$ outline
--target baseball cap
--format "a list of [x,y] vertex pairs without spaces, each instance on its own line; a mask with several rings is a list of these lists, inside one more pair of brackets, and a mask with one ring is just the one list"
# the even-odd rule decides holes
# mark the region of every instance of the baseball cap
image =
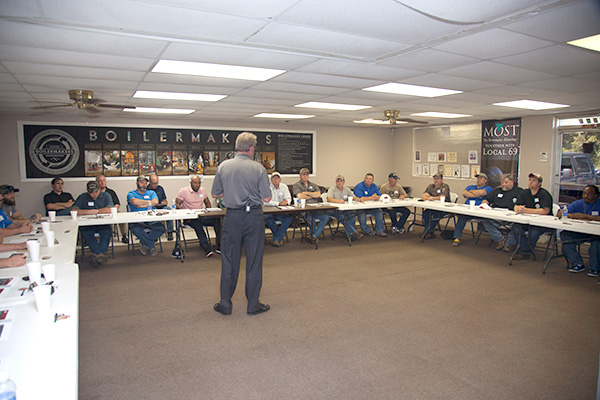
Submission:
[[476,173],[475,177],[483,177],[487,180],[489,179],[487,175],[488,174],[482,173],[481,172],[477,174]]
[[100,188],[97,182],[95,181],[89,181],[86,186],[87,187],[87,191],[88,193],[92,193],[97,192]]
[[528,177],[533,177],[537,179],[541,184],[543,180],[543,179],[541,175],[542,174],[532,172],[532,173],[529,174]]
[[279,176],[277,177],[281,178],[281,176],[279,172],[276,171],[271,174],[271,178],[276,177],[274,176]]
[[345,178],[341,175],[337,175],[335,180],[337,181],[340,180],[345,181]]
[[20,190],[11,185],[6,185],[6,184],[0,186],[0,194],[5,195],[3,194],[7,194],[11,192],[19,192]]
[[391,172],[388,176],[388,178],[392,178],[398,180],[400,179],[396,173],[395,172]]
[[138,176],[136,181],[138,182],[142,180],[144,180],[149,181],[148,177],[143,175],[139,176]]
[[300,176],[301,175],[305,173],[309,174],[310,172],[308,168],[302,168],[299,172]]
[[432,177],[434,178],[438,178],[443,179],[443,174],[439,173],[435,173]]

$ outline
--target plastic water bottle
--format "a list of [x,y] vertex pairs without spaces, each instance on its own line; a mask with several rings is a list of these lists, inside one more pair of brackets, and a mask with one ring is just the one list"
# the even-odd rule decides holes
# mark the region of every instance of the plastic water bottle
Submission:
[[562,213],[562,220],[567,220],[568,216],[567,218],[568,211],[567,206],[563,206]]
[[16,385],[13,381],[9,379],[6,371],[0,371],[0,400],[16,400]]
[[176,201],[177,200],[173,199],[172,204],[172,210],[175,210],[176,208]]

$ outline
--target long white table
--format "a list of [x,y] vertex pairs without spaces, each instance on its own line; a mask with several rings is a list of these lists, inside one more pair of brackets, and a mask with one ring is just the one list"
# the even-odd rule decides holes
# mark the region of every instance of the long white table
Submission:
[[[5,238],[6,243],[19,243],[36,236],[41,242],[40,255],[42,264],[52,263],[56,265],[55,293],[51,296],[51,314],[43,316],[37,312],[33,291],[19,291],[30,284],[21,278],[28,276],[27,266],[0,269],[0,278],[14,278],[8,286],[2,286],[3,290],[0,294],[0,310],[9,310],[5,321],[0,324],[2,331],[0,338],[0,367],[8,372],[9,377],[17,384],[17,396],[18,400],[59,399],[78,399],[78,370],[79,272],[78,265],[73,263],[77,237],[77,224],[69,218],[58,218],[56,223],[51,224],[59,244],[49,248],[41,234],[26,234]],[[70,317],[54,321],[54,314],[64,314]],[[4,252],[0,256],[6,257],[15,252]]]

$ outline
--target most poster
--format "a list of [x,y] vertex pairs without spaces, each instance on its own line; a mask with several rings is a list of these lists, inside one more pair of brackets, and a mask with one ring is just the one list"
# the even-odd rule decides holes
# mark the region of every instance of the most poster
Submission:
[[516,180],[518,175],[519,161],[521,118],[516,119],[498,120],[490,120],[482,121],[482,135],[481,164],[480,171],[488,175],[488,185],[492,187],[496,187],[500,185],[500,179],[503,174],[508,173],[512,173]]
[[[156,173],[160,175],[174,175],[197,174],[214,175],[220,163],[235,156],[235,139],[243,130],[157,128],[20,124],[22,128],[22,142],[21,155],[27,178],[74,177],[90,177],[102,174],[110,176],[134,176],[142,174]],[[255,160],[263,165],[269,173],[277,171],[283,174],[296,174],[305,167],[314,172],[315,133],[260,131],[252,130],[259,140],[255,149]]]

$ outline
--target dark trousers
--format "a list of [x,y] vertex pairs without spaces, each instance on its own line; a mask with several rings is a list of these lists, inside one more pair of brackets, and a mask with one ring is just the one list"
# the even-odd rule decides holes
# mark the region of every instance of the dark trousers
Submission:
[[262,209],[258,206],[246,213],[245,209],[228,209],[224,218],[222,229],[221,251],[222,269],[220,289],[221,297],[220,303],[223,308],[228,311],[232,310],[232,303],[231,299],[236,289],[240,266],[242,246],[244,246],[246,258],[246,276],[245,293],[248,301],[247,312],[254,312],[260,308],[259,296],[262,285],[262,266],[265,235],[265,224]]
[[[107,253],[112,233],[112,229],[111,226],[104,225],[100,225],[101,226],[81,227],[80,231],[86,243],[89,247],[92,253],[95,254]],[[99,239],[96,239],[95,235],[97,232],[99,235]]]
[[194,229],[199,241],[200,246],[206,251],[210,250],[208,240],[204,231],[203,226],[204,226],[201,219],[195,219],[191,220],[185,220],[183,224],[191,226]]

